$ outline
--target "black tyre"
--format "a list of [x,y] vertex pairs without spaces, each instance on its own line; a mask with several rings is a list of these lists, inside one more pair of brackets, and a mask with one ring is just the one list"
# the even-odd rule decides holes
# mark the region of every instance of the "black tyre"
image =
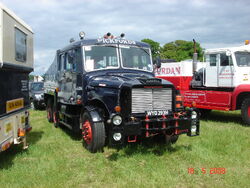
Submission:
[[91,117],[88,112],[85,112],[82,116],[82,123],[81,121],[82,130],[83,144],[87,150],[88,150],[92,153],[97,153],[95,152],[101,151],[102,153],[105,143],[105,127],[103,122],[93,122]]
[[165,142],[167,145],[174,144],[176,143],[179,137],[178,135],[165,135]]
[[242,103],[241,110],[241,114],[243,122],[248,126],[250,126],[250,98],[246,98]]
[[199,109],[199,114],[201,118],[207,118],[211,112],[213,110],[209,109]]
[[176,143],[179,137],[178,135],[171,135],[159,134],[161,135],[157,135],[155,141],[156,139],[156,142],[163,144],[169,145],[174,144]]
[[49,98],[46,106],[47,116],[47,118],[49,122],[53,122],[53,101],[50,99]]
[[40,109],[39,108],[38,102],[36,101],[33,102],[34,108],[36,110]]

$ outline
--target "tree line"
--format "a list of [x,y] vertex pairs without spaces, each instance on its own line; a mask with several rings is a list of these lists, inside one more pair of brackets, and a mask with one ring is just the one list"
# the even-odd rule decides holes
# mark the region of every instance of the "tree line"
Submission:
[[[151,39],[144,39],[140,41],[147,43],[151,46],[151,50],[153,58],[154,59],[160,57],[158,58],[165,59],[173,59],[177,61],[180,61],[188,59],[192,59],[193,57],[194,50],[193,45],[193,41],[178,40],[171,42],[164,44],[166,45],[160,46],[160,43],[157,42]],[[196,43],[196,51],[198,54],[198,59],[201,60],[202,60],[203,55],[203,51],[201,46],[197,41]]]

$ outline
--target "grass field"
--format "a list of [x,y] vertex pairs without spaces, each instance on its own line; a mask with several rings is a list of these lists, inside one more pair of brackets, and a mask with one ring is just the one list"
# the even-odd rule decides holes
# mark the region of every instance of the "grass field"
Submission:
[[[197,137],[189,137],[182,135],[176,144],[169,147],[154,144],[148,140],[143,144],[132,144],[118,151],[114,149],[105,148],[104,153],[91,154],[82,147],[81,139],[73,136],[69,131],[59,128],[55,128],[47,122],[45,111],[31,111],[31,123],[33,128],[28,137],[28,141],[30,145],[28,150],[22,151],[21,146],[15,146],[4,152],[0,153],[0,187],[92,187],[242,187],[250,187],[250,127],[243,127],[241,123],[239,112],[212,112],[208,120],[201,120],[201,135]],[[226,174],[210,174],[210,168],[226,168]],[[188,173],[189,168],[194,168],[194,174]],[[202,172],[202,168],[207,171],[204,175]]]

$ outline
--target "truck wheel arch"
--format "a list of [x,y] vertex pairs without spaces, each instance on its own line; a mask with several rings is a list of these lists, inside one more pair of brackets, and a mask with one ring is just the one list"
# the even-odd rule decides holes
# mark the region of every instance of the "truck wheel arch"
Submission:
[[105,117],[109,117],[109,113],[110,114],[108,109],[107,106],[101,101],[96,99],[91,101],[87,104],[86,105],[85,109],[88,110],[90,110],[86,108],[90,107],[94,107],[102,110],[103,114],[104,117],[103,117],[105,121]]
[[98,112],[98,108],[93,106],[86,106],[84,110],[83,110],[81,114],[82,116],[85,112],[89,112],[88,113],[90,116],[93,122],[97,122],[104,121],[104,119],[100,113]]
[[235,108],[233,109],[237,110],[241,109],[242,104],[243,102],[246,98],[250,98],[250,92],[241,92],[243,93],[239,93],[236,99],[236,101]]
[[232,110],[236,110],[241,109],[241,107],[242,103],[245,98],[250,97],[250,84],[243,84],[245,85],[240,85],[235,88],[232,94]]

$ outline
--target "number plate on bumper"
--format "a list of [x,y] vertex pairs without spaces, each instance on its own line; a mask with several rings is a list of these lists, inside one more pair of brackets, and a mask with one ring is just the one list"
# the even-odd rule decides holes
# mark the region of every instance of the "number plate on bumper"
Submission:
[[146,111],[145,114],[149,116],[156,116],[169,115],[169,110],[148,110],[150,111]]

